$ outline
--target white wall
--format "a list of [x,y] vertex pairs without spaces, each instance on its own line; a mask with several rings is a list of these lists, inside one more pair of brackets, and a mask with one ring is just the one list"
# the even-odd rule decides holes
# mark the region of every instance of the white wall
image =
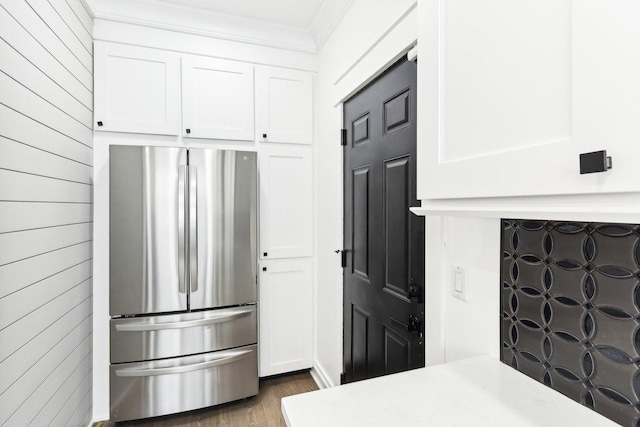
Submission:
[[[501,259],[500,244],[500,220],[456,217],[441,217],[444,227],[444,262],[440,265],[445,278],[440,282],[436,281],[434,275],[429,273],[430,263],[427,269],[431,290],[438,283],[442,283],[441,289],[444,308],[441,319],[436,319],[432,316],[428,316],[428,321],[435,323],[439,320],[442,327],[444,339],[444,360],[449,362],[483,354],[490,354],[499,358],[500,340],[500,263]],[[467,301],[453,297],[453,267],[461,267],[464,274],[464,285]]]
[[9,426],[38,425],[88,425],[92,417],[92,170],[93,143],[91,129],[93,102],[92,18],[79,0],[51,2],[13,0],[0,4],[0,424]]
[[342,270],[340,266],[340,256],[333,251],[343,247],[342,236],[342,148],[340,144],[340,130],[342,126],[342,113],[341,102],[382,72],[411,48],[416,41],[416,0],[391,0],[377,1],[355,0],[319,52],[315,120],[315,162],[317,198],[316,203],[318,212],[316,284],[315,294],[316,312],[316,345],[314,359],[314,375],[323,387],[338,385],[342,366]]

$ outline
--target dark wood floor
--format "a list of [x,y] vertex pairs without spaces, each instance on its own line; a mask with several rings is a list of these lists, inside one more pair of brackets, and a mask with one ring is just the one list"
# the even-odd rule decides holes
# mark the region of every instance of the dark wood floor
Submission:
[[286,425],[280,411],[280,401],[282,397],[298,394],[319,389],[308,372],[294,374],[260,380],[260,390],[257,396],[239,401],[190,412],[144,420],[116,423],[107,421],[95,423],[93,427],[219,427],[225,427],[229,426],[238,427],[285,427]]

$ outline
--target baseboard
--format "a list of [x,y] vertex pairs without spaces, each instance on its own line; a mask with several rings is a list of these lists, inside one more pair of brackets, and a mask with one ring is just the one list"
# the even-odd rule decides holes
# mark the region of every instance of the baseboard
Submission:
[[106,421],[105,419],[97,420],[93,419],[89,424],[87,427],[102,427],[104,424],[105,423],[109,421],[108,418]]
[[320,389],[330,388],[335,386],[332,381],[330,381],[329,377],[324,370],[318,363],[314,363],[314,365],[310,372],[312,377]]

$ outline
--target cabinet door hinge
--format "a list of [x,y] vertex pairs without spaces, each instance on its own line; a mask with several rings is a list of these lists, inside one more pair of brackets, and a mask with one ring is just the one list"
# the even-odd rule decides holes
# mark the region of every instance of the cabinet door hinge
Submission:
[[342,146],[346,146],[347,144],[347,129],[341,129],[341,144]]

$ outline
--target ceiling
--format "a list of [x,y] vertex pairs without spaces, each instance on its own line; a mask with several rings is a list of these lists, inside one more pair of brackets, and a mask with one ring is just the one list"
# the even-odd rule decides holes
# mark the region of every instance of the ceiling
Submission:
[[207,10],[218,13],[233,15],[256,20],[264,21],[275,24],[288,26],[301,29],[309,29],[316,15],[326,0],[154,0],[159,3],[167,3]]

